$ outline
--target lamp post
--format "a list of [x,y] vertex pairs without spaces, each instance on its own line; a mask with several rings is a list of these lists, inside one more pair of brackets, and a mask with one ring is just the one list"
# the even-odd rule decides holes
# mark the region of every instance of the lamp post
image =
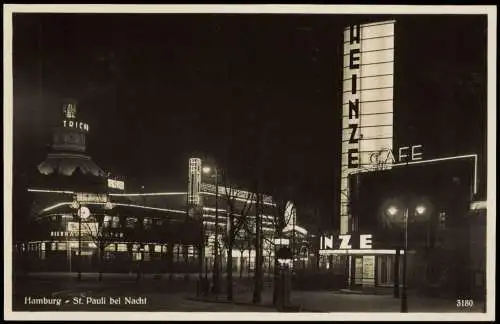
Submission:
[[[219,189],[218,180],[218,171],[217,167],[213,167],[213,175],[215,178],[215,228],[214,251],[214,256],[213,279],[213,292],[218,295],[219,289],[219,248],[219,244],[218,240],[219,232],[219,225],[218,202],[218,193]],[[203,167],[203,172],[208,175],[211,171],[211,167],[205,166],[207,167]]]
[[206,272],[205,275],[205,280],[203,279],[203,275],[204,263],[206,263],[205,258],[205,233],[203,221],[203,215],[200,215],[200,232],[201,230],[200,237],[200,248],[199,259],[200,257],[199,264],[199,292],[205,295],[206,293]]
[[[79,257],[77,258],[78,262],[78,270],[77,279],[81,281],[81,272],[80,259],[80,255],[81,229],[81,219],[79,210],[80,206],[80,204],[77,200],[76,196],[75,196],[72,203],[70,207],[74,210],[73,216],[76,216],[78,220],[78,255]],[[71,254],[70,256],[70,273],[71,271]],[[71,253],[71,248],[70,250],[70,255]]]
[[[402,280],[403,282],[401,298],[401,312],[407,313],[408,311],[407,280],[407,266],[408,244],[408,228],[409,214],[410,206],[406,205],[403,209],[403,252],[404,250],[403,259],[403,267]],[[412,205],[412,207],[415,206],[414,212],[411,217],[418,216],[422,216],[427,212],[427,208],[425,204],[421,203],[416,205]],[[390,217],[394,217],[398,215],[399,211],[398,207],[394,205],[390,205],[387,209],[387,213]]]
[[287,246],[283,246],[276,250],[276,258],[278,262],[279,268],[279,273],[277,285],[277,302],[276,304],[278,311],[284,311],[290,306],[291,292],[291,270],[290,268],[293,263],[294,254],[291,249]]

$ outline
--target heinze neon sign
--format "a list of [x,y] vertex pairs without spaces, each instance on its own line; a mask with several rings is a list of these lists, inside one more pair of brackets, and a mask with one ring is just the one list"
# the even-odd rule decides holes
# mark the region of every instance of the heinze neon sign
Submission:
[[344,250],[356,248],[363,249],[372,249],[372,241],[373,237],[372,234],[365,234],[355,235],[360,237],[356,243],[353,238],[354,235],[348,234],[341,234],[343,235],[338,235],[336,240],[334,235],[320,237],[320,250],[331,249],[335,249]]

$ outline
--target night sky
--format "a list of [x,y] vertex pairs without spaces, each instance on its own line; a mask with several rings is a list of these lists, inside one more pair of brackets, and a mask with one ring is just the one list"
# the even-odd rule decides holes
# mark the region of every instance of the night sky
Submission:
[[94,161],[106,171],[125,177],[127,183],[145,186],[149,190],[185,190],[187,178],[187,159],[193,156],[214,159],[243,185],[252,183],[256,164],[262,166],[265,190],[286,192],[306,206],[319,206],[325,226],[337,226],[339,176],[340,172],[342,31],[351,22],[396,18],[396,61],[395,142],[401,144],[423,144],[427,158],[473,153],[480,154],[480,191],[485,189],[486,124],[486,16],[406,16],[268,15],[157,14],[153,15],[109,14],[15,14],[13,34],[14,96],[14,183],[23,183],[45,157],[50,141],[51,127],[61,121],[61,98],[70,97],[78,101],[78,119],[89,123],[88,150]]

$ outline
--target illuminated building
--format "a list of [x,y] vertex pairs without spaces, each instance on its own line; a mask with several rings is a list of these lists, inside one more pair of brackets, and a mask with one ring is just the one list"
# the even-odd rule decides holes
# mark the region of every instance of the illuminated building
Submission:
[[[355,287],[391,286],[398,280],[396,255],[402,254],[401,233],[397,228],[381,230],[386,220],[379,217],[382,203],[394,194],[393,189],[403,192],[430,196],[435,209],[427,225],[434,230],[416,230],[413,223],[408,237],[411,246],[430,240],[429,235],[447,232],[436,230],[435,220],[451,214],[459,218],[469,213],[468,205],[477,193],[477,170],[478,156],[474,154],[451,156],[427,156],[422,144],[405,142],[404,130],[395,127],[399,109],[403,108],[406,92],[395,84],[395,76],[402,78],[410,77],[401,72],[405,66],[398,64],[395,54],[399,53],[398,22],[390,20],[347,26],[344,31],[343,58],[342,142],[340,197],[340,214],[339,235],[334,240],[332,235],[325,235],[321,246],[322,266],[337,270],[346,276],[346,286]],[[449,192],[454,187],[449,184],[452,179],[460,179],[461,185],[454,202],[444,205],[445,198],[436,191]],[[471,229],[467,220],[459,226],[455,226],[444,240],[456,251],[467,248],[452,244],[458,240],[452,236],[466,228]],[[369,234],[373,244],[361,249],[357,238]],[[417,271],[422,264],[415,261],[417,257],[408,255],[411,271]],[[455,175],[448,173],[461,163],[467,165]],[[467,244],[472,242],[464,235],[462,243]],[[460,256],[456,258],[467,264]],[[441,172],[435,172],[438,168],[443,168]],[[428,172],[435,177],[427,177]]]
[[[105,272],[124,272],[135,271],[139,263],[143,271],[165,271],[166,267],[172,271],[195,271],[195,248],[198,238],[195,234],[197,223],[186,217],[184,208],[185,202],[176,205],[174,201],[169,204],[168,197],[175,197],[166,192],[167,200],[162,206],[145,204],[143,196],[125,193],[125,182],[103,171],[86,152],[86,136],[90,129],[88,124],[77,119],[76,101],[66,100],[63,105],[63,118],[59,125],[54,128],[51,148],[45,160],[38,165],[36,174],[32,178],[27,193],[32,202],[29,215],[20,215],[15,221],[18,234],[16,238],[17,264],[23,264],[26,271],[79,271],[96,271],[100,268]],[[180,193],[184,198],[186,193]]]
[[[76,101],[68,100],[63,103],[63,119],[53,131],[52,144],[45,160],[40,163],[26,191],[32,202],[28,219],[15,219],[18,224],[25,224],[16,236],[16,260],[28,271],[75,271],[134,272],[139,266],[143,272],[199,272],[200,221],[198,217],[203,217],[205,255],[208,262],[212,258],[215,228],[215,185],[202,181],[201,159],[190,159],[188,167],[189,177],[187,191],[169,192],[127,192],[125,181],[102,170],[86,152],[87,134],[91,128],[89,124],[78,119]],[[220,185],[218,201],[221,266],[224,266],[226,251],[223,245],[227,227],[229,206],[226,191],[230,193],[236,224],[241,218],[240,214],[246,203],[248,217],[242,222],[236,238],[233,252],[235,271],[247,274],[255,267],[255,250],[252,238],[255,233],[255,195],[249,192]],[[271,269],[274,253],[273,242],[276,225],[274,221],[276,215],[271,197],[264,195],[263,222],[264,269]],[[296,224],[295,212],[283,234],[296,237],[298,241],[307,231]]]
[[[227,253],[227,249],[224,243],[227,236],[229,225],[229,214],[232,206],[235,227],[238,227],[232,252],[234,271],[240,273],[247,273],[253,271],[255,266],[256,204],[256,194],[248,191],[229,187],[219,184],[218,204],[219,248],[222,252],[221,256],[224,264]],[[270,273],[274,266],[275,239],[277,239],[277,230],[279,223],[277,214],[280,210],[271,196],[263,194],[262,220],[264,271]],[[209,264],[213,264],[215,237],[216,215],[215,200],[216,186],[208,182],[204,182],[200,181],[200,204],[199,209],[203,219],[203,224],[205,231],[205,255]],[[292,202],[287,202],[284,212],[284,222],[282,230],[282,237],[288,239],[288,245],[295,246],[297,259],[300,259],[301,248],[307,245],[308,231],[297,224],[296,209]],[[301,260],[302,267],[308,265],[309,260]]]

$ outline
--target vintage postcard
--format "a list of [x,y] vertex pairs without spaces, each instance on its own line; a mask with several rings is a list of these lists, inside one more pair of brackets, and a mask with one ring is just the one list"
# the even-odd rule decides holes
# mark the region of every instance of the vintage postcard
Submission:
[[495,319],[496,189],[496,6],[210,5],[24,5],[4,4],[4,317],[13,320],[320,320],[444,320],[487,321]]

